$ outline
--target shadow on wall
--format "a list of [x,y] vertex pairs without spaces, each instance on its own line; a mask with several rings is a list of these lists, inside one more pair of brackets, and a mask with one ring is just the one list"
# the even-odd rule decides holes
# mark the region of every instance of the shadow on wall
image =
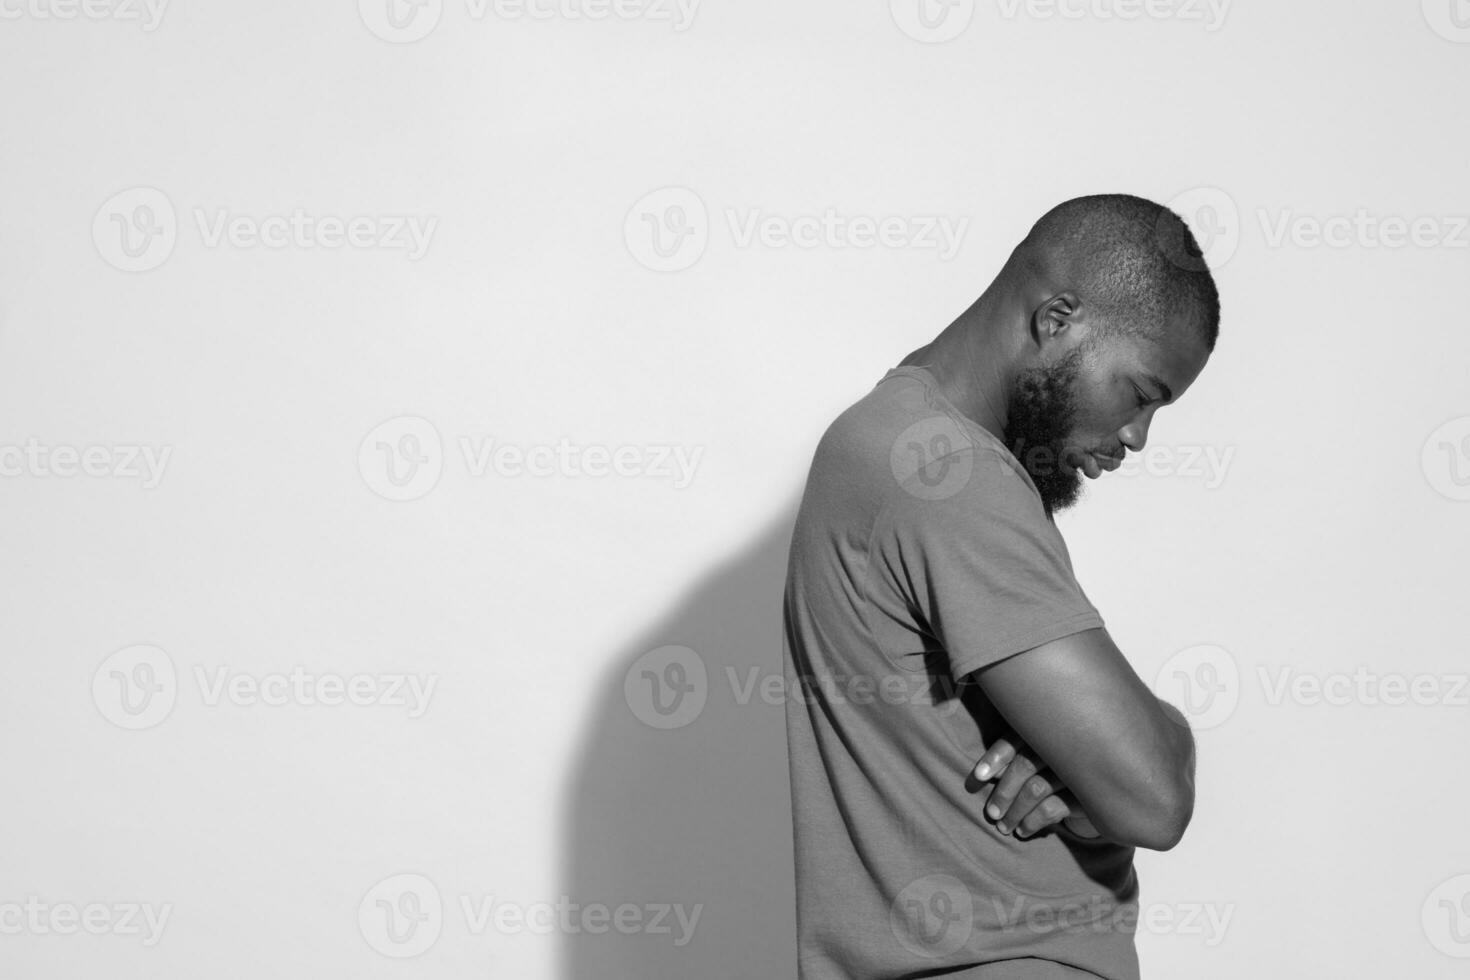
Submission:
[[601,695],[563,795],[562,893],[578,906],[607,906],[605,922],[575,914],[561,948],[560,980],[784,980],[796,976],[792,831],[785,734],[781,604],[796,501],[743,550],[713,570],[659,620],[619,650],[600,687]]

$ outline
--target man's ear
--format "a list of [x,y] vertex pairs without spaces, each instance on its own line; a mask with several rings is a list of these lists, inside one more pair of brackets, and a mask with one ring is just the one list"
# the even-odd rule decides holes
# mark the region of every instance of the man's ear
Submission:
[[1069,329],[1080,305],[1075,293],[1066,291],[1048,298],[1033,310],[1031,329],[1033,343],[1039,348],[1044,347],[1053,340],[1063,339]]

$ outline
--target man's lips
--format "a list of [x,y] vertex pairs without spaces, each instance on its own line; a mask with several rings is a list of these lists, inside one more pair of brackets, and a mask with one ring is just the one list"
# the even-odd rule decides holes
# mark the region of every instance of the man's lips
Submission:
[[1122,455],[1116,456],[1092,452],[1088,453],[1095,459],[1100,467],[1106,471],[1115,471],[1121,466],[1123,459]]

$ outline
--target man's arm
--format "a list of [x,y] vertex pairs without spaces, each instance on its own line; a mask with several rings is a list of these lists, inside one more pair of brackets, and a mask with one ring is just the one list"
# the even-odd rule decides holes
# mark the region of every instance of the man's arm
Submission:
[[1024,739],[1075,796],[1098,831],[1110,841],[1157,850],[1169,850],[1181,839],[1193,813],[1195,753],[1192,734],[1182,713],[1156,698],[1133,670],[1102,627],[1071,634],[981,668],[972,675],[1013,730]]

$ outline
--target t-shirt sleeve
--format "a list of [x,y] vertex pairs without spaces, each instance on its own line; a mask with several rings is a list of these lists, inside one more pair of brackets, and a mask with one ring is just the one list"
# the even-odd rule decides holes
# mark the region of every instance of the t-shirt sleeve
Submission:
[[909,483],[896,490],[875,523],[870,573],[879,575],[901,597],[948,656],[950,672],[956,681],[977,669],[1067,635],[1105,624],[1077,581],[1061,534],[1047,517],[1037,492],[995,449],[971,446],[950,462],[965,469],[964,479],[934,488]]

